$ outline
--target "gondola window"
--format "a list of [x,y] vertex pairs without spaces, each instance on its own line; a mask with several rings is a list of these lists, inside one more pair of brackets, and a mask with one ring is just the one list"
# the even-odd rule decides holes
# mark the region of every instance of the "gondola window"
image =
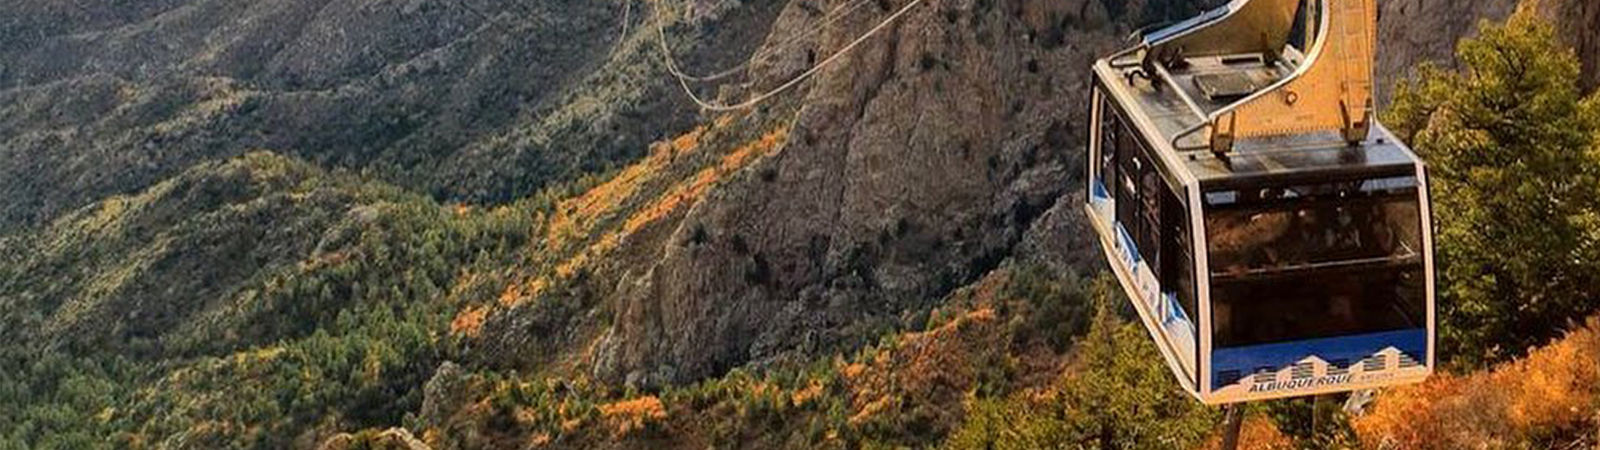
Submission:
[[1415,179],[1402,177],[1329,183],[1208,192],[1206,223],[1210,256],[1215,346],[1227,347],[1352,335],[1423,327],[1425,316],[1421,234]]

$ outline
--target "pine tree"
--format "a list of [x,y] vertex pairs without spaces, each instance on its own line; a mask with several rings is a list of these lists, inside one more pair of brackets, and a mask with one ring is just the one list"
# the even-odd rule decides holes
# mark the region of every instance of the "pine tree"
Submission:
[[1426,65],[1412,81],[1402,85],[1385,121],[1429,162],[1436,224],[1436,251],[1441,263],[1439,301],[1443,355],[1465,368],[1514,357],[1560,334],[1572,320],[1597,310],[1600,283],[1600,158],[1596,157],[1595,138],[1600,126],[1600,97],[1584,98],[1577,85],[1581,66],[1573,50],[1560,46],[1552,28],[1530,13],[1518,13],[1503,25],[1483,23],[1481,37],[1462,41],[1457,53],[1465,69],[1455,74]]

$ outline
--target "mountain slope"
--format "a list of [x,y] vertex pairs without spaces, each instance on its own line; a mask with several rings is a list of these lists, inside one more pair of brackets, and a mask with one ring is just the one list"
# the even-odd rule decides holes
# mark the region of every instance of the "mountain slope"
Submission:
[[[635,157],[647,142],[687,129],[695,118],[689,102],[677,95],[645,33],[619,34],[625,28],[639,30],[641,14],[624,15],[621,2],[394,2],[370,0],[292,0],[245,4],[211,0],[79,6],[47,1],[24,1],[0,28],[0,101],[0,193],[13,200],[0,205],[0,228],[35,225],[105,196],[135,192],[198,163],[234,156],[253,148],[275,148],[323,165],[356,169],[389,182],[443,198],[502,203]],[[679,49],[692,64],[726,64],[756,44],[778,1],[726,6],[691,20],[710,31],[683,35]]]
[[1409,75],[1412,68],[1424,62],[1452,64],[1456,43],[1462,38],[1476,34],[1476,28],[1481,20],[1504,20],[1516,7],[1518,0],[1496,0],[1465,2],[1446,0],[1380,0],[1379,23],[1379,37],[1380,49],[1377,53],[1376,69],[1380,103],[1386,103],[1392,94],[1394,82]]
[[392,187],[327,173],[305,163],[265,152],[254,152],[228,161],[200,165],[134,196],[111,198],[67,215],[49,227],[9,238],[0,258],[0,315],[6,325],[0,335],[19,348],[84,356],[114,355],[145,361],[177,360],[189,356],[221,354],[303,336],[332,325],[340,312],[371,302],[397,302],[408,296],[446,303],[450,287],[462,284],[463,269],[505,259],[478,253],[526,240],[527,219],[506,209],[496,213],[458,212]]
[[[1089,60],[1120,47],[1130,32],[1220,3],[1173,0],[928,0],[793,91],[749,111],[698,112],[664,71],[653,21],[666,19],[666,43],[686,71],[704,75],[749,61],[726,82],[690,84],[701,94],[730,103],[780,85],[851,42],[909,2],[852,0],[695,1],[673,5],[689,14],[658,16],[655,3],[287,0],[240,4],[210,0],[162,0],[129,4],[22,0],[0,24],[0,197],[0,348],[0,448],[312,448],[418,441],[439,448],[841,448],[993,444],[997,434],[1088,446],[1179,447],[1208,441],[1217,416],[1178,394],[1137,326],[1118,321],[1108,291],[1077,279],[1100,271],[1101,257],[1081,219],[1080,174]],[[1456,36],[1470,34],[1479,17],[1509,14],[1511,2],[1384,1],[1382,77],[1392,81],[1418,60],[1444,60]],[[1543,0],[1580,47],[1591,41],[1590,9],[1580,0]],[[1283,441],[1272,425],[1251,427]]]
[[226,161],[200,165],[135,195],[109,199],[73,212],[44,229],[7,237],[0,252],[0,334],[9,344],[0,348],[1,445],[17,441],[22,448],[126,447],[141,442],[168,448],[214,448],[230,444],[283,447],[299,438],[319,442],[324,430],[394,423],[421,398],[421,384],[450,349],[451,340],[441,332],[464,299],[492,297],[515,260],[508,256],[527,242],[531,204],[485,211],[442,205],[394,187],[322,170],[308,163],[265,152],[254,152]]
[[107,352],[164,353],[157,344],[168,330],[196,323],[209,311],[220,307],[212,302],[243,295],[242,288],[312,255],[319,236],[343,220],[358,220],[361,210],[378,201],[379,192],[362,192],[358,184],[323,181],[311,167],[257,152],[227,163],[202,165],[135,196],[112,198],[65,216],[51,226],[7,245],[17,256],[7,264],[9,275],[0,285],[6,299],[4,318],[25,318],[24,310],[42,314],[37,322],[7,323],[4,337],[15,342],[50,342],[52,347],[65,345],[75,353]]

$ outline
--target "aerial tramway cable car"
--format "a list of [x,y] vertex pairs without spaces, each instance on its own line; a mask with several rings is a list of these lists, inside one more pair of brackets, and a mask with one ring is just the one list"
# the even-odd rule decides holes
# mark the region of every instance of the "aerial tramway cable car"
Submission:
[[1418,157],[1373,119],[1372,78],[1376,0],[1235,0],[1228,5],[1139,38],[1136,46],[1096,62],[1087,167],[1088,215],[1117,278],[1181,384],[1202,402],[1217,404],[1348,391],[1421,381],[1434,370],[1434,296],[1432,243],[1426,171]]

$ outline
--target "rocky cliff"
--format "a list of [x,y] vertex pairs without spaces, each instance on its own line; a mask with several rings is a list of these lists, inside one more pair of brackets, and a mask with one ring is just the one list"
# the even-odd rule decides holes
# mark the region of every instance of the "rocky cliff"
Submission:
[[[976,279],[1017,253],[1029,231],[1054,209],[1073,210],[1081,166],[1078,156],[1086,112],[1087,61],[1114,49],[1130,27],[1161,7],[1142,3],[1109,5],[1088,1],[1033,2],[961,0],[920,4],[889,29],[810,82],[783,148],[749,170],[762,174],[732,182],[690,210],[657,260],[631,269],[619,279],[615,323],[600,341],[593,361],[595,373],[605,379],[645,385],[691,381],[738,366],[873,340],[879,331],[913,325],[945,294]],[[781,49],[796,54],[828,55],[908,2],[883,2],[824,31],[815,48]],[[810,3],[795,2],[772,33],[778,37],[810,25],[796,10]],[[1093,250],[1080,233],[1057,259]],[[796,70],[770,66],[754,84],[763,85]],[[1049,216],[1071,227],[1073,214]],[[832,2],[811,9],[826,10],[844,3]]]
[[1456,42],[1463,37],[1474,35],[1480,20],[1502,20],[1516,8],[1517,0],[1458,1],[1448,0],[1380,0],[1379,24],[1379,48],[1376,65],[1380,102],[1387,102],[1395,81],[1408,75],[1413,67],[1426,61],[1452,66]]
[[1600,16],[1600,4],[1583,0],[1493,0],[1467,2],[1443,0],[1381,0],[1380,5],[1380,47],[1377,64],[1381,100],[1387,101],[1395,81],[1408,75],[1412,68],[1423,62],[1432,62],[1451,67],[1455,65],[1453,58],[1456,42],[1462,38],[1475,35],[1478,25],[1485,20],[1500,21],[1519,9],[1529,9],[1554,24],[1565,43],[1575,49],[1583,63],[1583,86],[1590,90],[1600,84]]

